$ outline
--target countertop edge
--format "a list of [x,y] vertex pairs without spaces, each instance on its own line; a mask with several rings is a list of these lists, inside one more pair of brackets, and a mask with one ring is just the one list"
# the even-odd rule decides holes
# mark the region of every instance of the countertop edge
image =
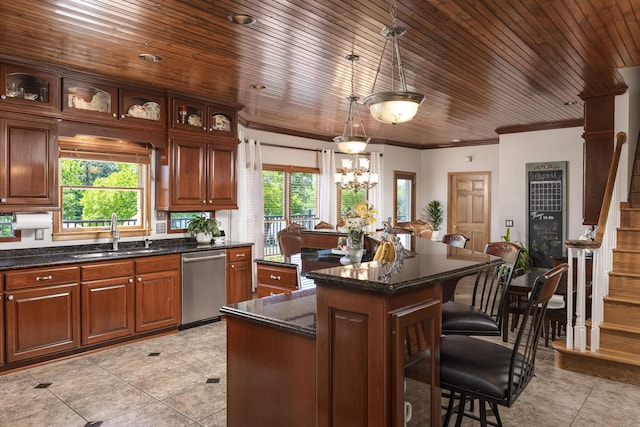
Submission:
[[[211,250],[233,249],[239,247],[253,246],[253,242],[237,242],[231,241],[220,244],[200,245],[192,244],[161,246],[157,246],[153,248],[158,250],[150,253],[135,253],[135,249],[142,249],[138,247],[122,247],[123,254],[101,258],[76,258],[74,255],[98,252],[104,252],[108,251],[104,249],[87,249],[83,250],[81,246],[69,246],[69,252],[46,253],[22,256],[0,256],[0,272],[32,268],[79,264],[115,261],[136,258],[167,255],[188,253]],[[57,250],[64,250],[64,247],[56,247]]]

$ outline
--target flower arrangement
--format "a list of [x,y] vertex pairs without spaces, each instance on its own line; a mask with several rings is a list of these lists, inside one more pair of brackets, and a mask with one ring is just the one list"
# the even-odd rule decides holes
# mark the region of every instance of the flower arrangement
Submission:
[[345,221],[345,227],[346,223],[349,219],[363,219],[365,222],[363,228],[376,222],[376,218],[377,210],[370,204],[366,201],[358,200],[352,207],[343,214],[343,218]]
[[350,238],[354,241],[360,242],[364,234],[364,229],[367,224],[365,218],[346,218],[344,228],[346,228]]
[[372,205],[365,201],[359,200],[348,210],[347,210],[343,216],[345,223],[343,228],[347,230],[348,236],[348,246],[355,247],[361,250],[361,246],[366,227],[371,224],[375,223],[377,211]]

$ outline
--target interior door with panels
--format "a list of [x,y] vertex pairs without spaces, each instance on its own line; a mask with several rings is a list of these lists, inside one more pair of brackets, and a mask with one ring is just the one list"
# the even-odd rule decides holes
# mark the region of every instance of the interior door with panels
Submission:
[[447,233],[463,234],[470,238],[465,248],[479,252],[483,251],[485,244],[490,240],[490,172],[469,172],[467,173],[449,173],[449,191],[448,204]]

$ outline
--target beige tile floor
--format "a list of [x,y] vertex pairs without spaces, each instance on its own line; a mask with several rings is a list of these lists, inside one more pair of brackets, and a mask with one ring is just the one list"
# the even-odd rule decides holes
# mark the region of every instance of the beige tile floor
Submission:
[[[226,426],[226,385],[225,322],[221,321],[157,338],[37,367],[0,377],[0,426],[154,426]],[[540,347],[536,375],[512,408],[499,407],[504,426],[560,426],[640,426],[640,387],[564,371],[553,366],[553,349]],[[409,426],[419,426],[419,416]],[[419,402],[414,402],[416,414],[420,409]],[[463,425],[475,425],[466,420]]]

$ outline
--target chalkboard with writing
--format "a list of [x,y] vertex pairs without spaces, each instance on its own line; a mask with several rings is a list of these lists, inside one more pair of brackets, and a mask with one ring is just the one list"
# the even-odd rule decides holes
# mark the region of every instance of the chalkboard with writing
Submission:
[[526,163],[527,180],[528,248],[535,267],[552,267],[551,256],[563,256],[566,227],[566,174],[567,162],[546,162],[542,163]]

